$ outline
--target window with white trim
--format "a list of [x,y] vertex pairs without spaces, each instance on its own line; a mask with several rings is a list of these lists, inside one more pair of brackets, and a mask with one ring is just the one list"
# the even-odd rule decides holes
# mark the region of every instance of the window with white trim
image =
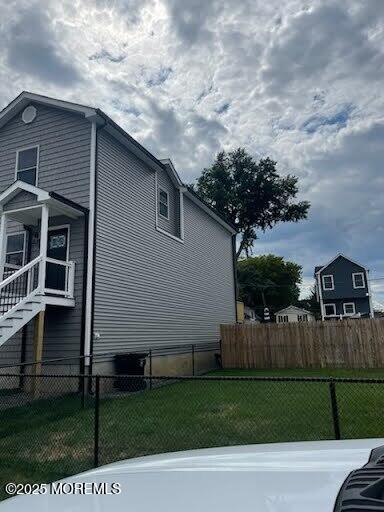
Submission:
[[167,220],[169,220],[169,193],[164,189],[160,187],[159,186],[158,203],[158,207],[159,215]]
[[279,315],[278,318],[278,323],[288,323],[288,315]]
[[343,306],[344,314],[347,315],[353,315],[356,313],[355,309],[355,305],[352,301],[351,303],[344,303]]
[[322,276],[323,290],[334,290],[334,279],[333,275],[324,275]]
[[7,235],[6,259],[6,263],[12,265],[20,267],[24,266],[25,260],[25,232],[21,233]]
[[335,316],[336,314],[336,305],[334,304],[325,304],[324,307],[325,316]]
[[298,322],[308,322],[308,315],[306,314],[301,314],[303,315],[298,315]]
[[38,156],[38,146],[26,149],[17,151],[16,164],[16,180],[20,180],[29,184],[36,186],[37,182]]
[[365,288],[365,277],[363,272],[357,272],[359,273],[354,273],[352,274],[353,286],[354,289],[363,288]]

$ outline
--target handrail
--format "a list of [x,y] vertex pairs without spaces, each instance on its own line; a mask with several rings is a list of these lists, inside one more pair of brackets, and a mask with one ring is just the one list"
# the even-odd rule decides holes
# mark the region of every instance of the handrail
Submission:
[[0,283],[0,290],[16,279],[23,274],[37,263],[42,260],[42,256],[40,255],[22,267],[10,276],[1,282]]
[[47,263],[57,264],[60,265],[68,267],[70,267],[72,263],[71,261],[60,260],[51,258],[50,257],[46,257],[45,259]]

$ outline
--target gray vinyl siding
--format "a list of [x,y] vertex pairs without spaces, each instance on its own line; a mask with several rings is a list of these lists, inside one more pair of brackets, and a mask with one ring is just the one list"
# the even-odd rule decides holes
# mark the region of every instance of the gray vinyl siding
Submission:
[[365,316],[369,315],[370,311],[369,298],[347,298],[343,299],[340,299],[330,300],[324,301],[324,305],[329,304],[335,304],[336,310],[336,315],[344,315],[344,311],[343,304],[348,303],[355,303],[355,312]]
[[11,199],[8,203],[4,205],[4,211],[14,210],[21,208],[29,207],[37,204],[35,195],[25,191],[20,191],[16,196]]
[[166,219],[159,214],[159,204],[158,207],[158,226],[164,230],[175,236],[180,237],[180,198],[178,189],[173,184],[166,171],[162,170],[157,172],[157,177],[158,189],[163,188],[168,194],[168,202],[169,220]]
[[[90,153],[91,123],[80,116],[57,109],[36,104],[37,117],[31,124],[25,125],[21,120],[21,114],[16,116],[0,129],[0,193],[15,181],[16,150],[39,144],[38,182],[37,186],[48,191],[53,191],[88,208],[89,202]],[[71,224],[71,233],[69,259],[75,261],[75,308],[58,307],[48,306],[46,313],[44,352],[43,359],[78,355],[81,347],[81,318],[83,275],[84,235],[84,218],[74,220],[64,217],[50,218],[50,224]],[[20,348],[21,330],[0,348],[0,365],[11,359],[20,360]],[[22,191],[9,202],[8,209],[30,206],[35,202],[34,196]],[[28,324],[27,359],[32,359],[32,341],[34,322]],[[11,221],[7,232],[18,232],[23,229],[21,225]],[[32,258],[37,255],[39,241],[35,240],[32,249]]]
[[155,221],[157,204],[155,190],[155,174],[101,129],[98,136],[97,200],[96,219],[96,270],[94,331],[100,334],[100,339],[94,341],[94,353],[124,351],[140,348],[146,349],[152,346],[213,342],[219,340],[219,324],[235,321],[234,282],[232,260],[232,235],[186,197],[184,201],[185,243],[181,243],[156,230]]
[[35,145],[39,145],[38,186],[48,191],[54,191],[88,208],[89,202],[89,183],[91,123],[79,115],[68,113],[62,110],[36,104],[37,112],[37,118],[30,124],[24,124],[21,119],[21,112],[0,129],[0,193],[15,181],[16,155],[16,150]]

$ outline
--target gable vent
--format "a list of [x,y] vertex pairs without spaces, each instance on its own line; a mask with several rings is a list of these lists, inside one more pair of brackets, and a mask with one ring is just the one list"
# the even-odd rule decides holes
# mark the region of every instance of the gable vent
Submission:
[[31,106],[26,107],[23,112],[22,115],[22,119],[25,124],[28,124],[32,122],[36,118],[37,112],[36,108],[34,106],[30,105]]

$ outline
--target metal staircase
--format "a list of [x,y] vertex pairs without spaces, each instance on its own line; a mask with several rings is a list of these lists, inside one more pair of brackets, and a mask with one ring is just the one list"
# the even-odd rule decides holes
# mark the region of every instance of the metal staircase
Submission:
[[42,256],[39,256],[15,272],[4,279],[0,284],[0,346],[2,345],[41,311],[45,309],[44,292],[40,284],[39,274],[43,261]]

